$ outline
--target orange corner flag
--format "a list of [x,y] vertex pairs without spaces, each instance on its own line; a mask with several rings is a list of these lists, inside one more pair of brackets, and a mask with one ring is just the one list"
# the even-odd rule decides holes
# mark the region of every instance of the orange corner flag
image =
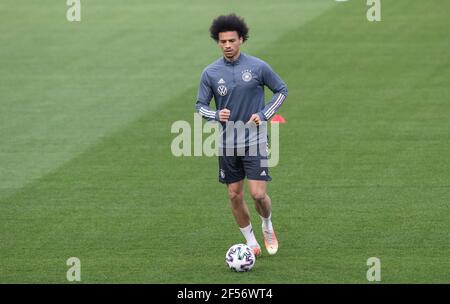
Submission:
[[286,123],[286,120],[280,115],[278,114],[276,115],[272,118],[271,123]]

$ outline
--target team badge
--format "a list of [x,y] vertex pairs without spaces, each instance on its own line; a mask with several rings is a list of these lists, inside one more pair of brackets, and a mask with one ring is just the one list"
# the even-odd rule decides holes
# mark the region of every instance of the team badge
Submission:
[[225,173],[223,169],[220,169],[220,176],[223,180],[225,177]]
[[251,70],[244,70],[242,73],[242,80],[246,82],[250,82],[248,81],[252,80],[252,75]]
[[221,96],[225,96],[227,93],[227,87],[223,85],[220,85],[217,89],[218,94]]

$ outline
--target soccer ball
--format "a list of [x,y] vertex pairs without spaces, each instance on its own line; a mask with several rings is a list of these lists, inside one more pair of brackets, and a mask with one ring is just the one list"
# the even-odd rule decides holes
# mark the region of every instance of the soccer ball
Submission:
[[236,244],[229,248],[226,254],[225,259],[226,263],[231,270],[237,272],[243,272],[250,271],[253,267],[255,263],[256,259],[254,254],[251,248],[245,244]]

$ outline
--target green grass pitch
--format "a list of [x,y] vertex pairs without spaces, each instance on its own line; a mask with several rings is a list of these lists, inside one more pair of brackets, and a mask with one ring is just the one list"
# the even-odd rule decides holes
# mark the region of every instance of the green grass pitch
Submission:
[[[298,0],[269,1],[81,0],[81,22],[67,22],[65,1],[2,0],[0,4],[0,247],[0,283],[66,283],[67,258],[78,257],[81,262],[81,283],[366,283],[367,258],[380,257],[382,283],[450,283],[450,85],[450,40],[448,35],[450,3],[446,1],[382,0],[382,22],[368,22],[366,1]],[[244,242],[231,214],[224,186],[217,182],[217,158],[171,156],[171,124],[179,119],[192,122],[196,92],[201,70],[221,54],[207,33],[211,21],[217,15],[231,12],[244,16],[252,31],[243,51],[267,60],[289,85],[289,96],[280,113],[288,120],[281,127],[280,164],[270,170],[273,178],[268,190],[274,205],[273,218],[281,246],[277,256],[262,255],[251,273],[233,274],[224,265],[225,252],[232,244]],[[253,225],[258,228],[261,224],[251,203]],[[257,238],[261,241],[261,230],[256,228]]]

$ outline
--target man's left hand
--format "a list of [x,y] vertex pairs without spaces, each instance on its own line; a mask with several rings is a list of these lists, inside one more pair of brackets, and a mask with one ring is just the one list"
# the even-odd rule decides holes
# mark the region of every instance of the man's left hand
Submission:
[[261,122],[261,120],[258,114],[252,114],[251,118],[250,119],[247,123],[254,122],[257,124],[255,125],[259,125]]

